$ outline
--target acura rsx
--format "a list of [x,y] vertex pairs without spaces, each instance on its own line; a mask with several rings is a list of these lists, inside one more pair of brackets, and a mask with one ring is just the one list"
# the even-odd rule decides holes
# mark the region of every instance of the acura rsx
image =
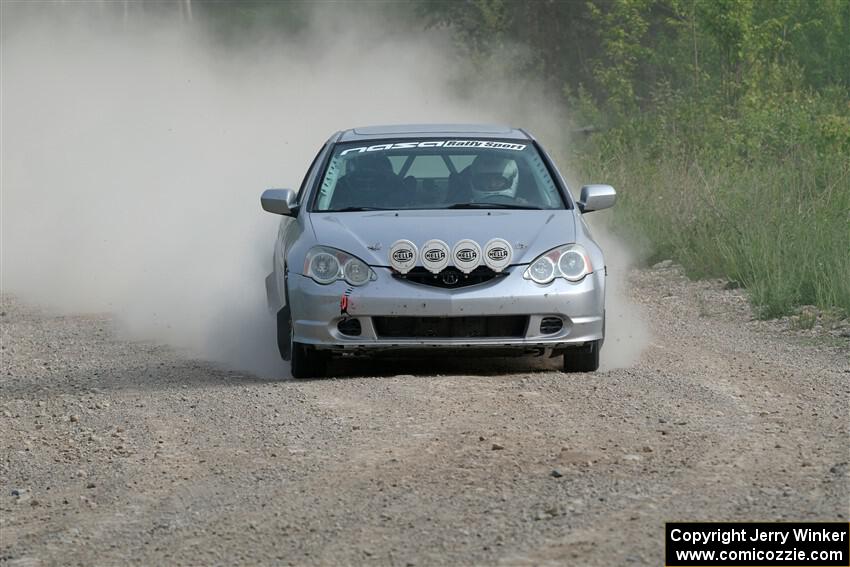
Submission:
[[264,210],[282,216],[274,248],[273,269],[266,279],[267,303],[277,319],[277,339],[281,356],[290,363],[295,378],[321,377],[331,356],[410,355],[436,349],[498,355],[511,353],[562,356],[565,372],[596,371],[605,334],[605,300],[606,266],[602,251],[591,235],[582,215],[614,205],[616,193],[609,185],[585,185],[577,202],[549,156],[530,134],[521,129],[487,125],[399,125],[355,128],[335,133],[318,152],[298,191],[270,188],[261,195]]

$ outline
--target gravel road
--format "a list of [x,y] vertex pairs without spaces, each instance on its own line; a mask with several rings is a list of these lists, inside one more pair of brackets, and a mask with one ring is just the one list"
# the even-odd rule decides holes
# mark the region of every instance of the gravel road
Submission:
[[599,565],[661,565],[665,520],[848,520],[848,410],[850,398],[850,341],[842,335],[789,330],[786,323],[754,321],[740,290],[725,291],[719,282],[687,282],[674,267],[632,273],[632,295],[643,307],[654,337],[639,362],[629,368],[575,375],[561,374],[552,360],[464,359],[336,365],[337,378],[315,381],[269,380],[216,368],[161,346],[121,341],[106,316],[56,317],[6,295],[2,301],[2,376],[0,380],[0,566],[162,564]]

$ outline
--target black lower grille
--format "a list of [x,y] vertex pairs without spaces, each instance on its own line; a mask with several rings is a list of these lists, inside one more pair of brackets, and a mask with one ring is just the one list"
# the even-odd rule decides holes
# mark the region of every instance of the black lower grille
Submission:
[[373,317],[373,324],[378,336],[384,338],[520,338],[525,336],[528,320],[528,316],[512,315],[510,316],[478,316],[456,317]]
[[394,277],[414,283],[446,288],[456,288],[479,284],[508,274],[505,272],[498,273],[486,266],[479,266],[469,273],[465,274],[455,267],[450,266],[435,274],[422,267],[414,268],[406,274],[394,273]]

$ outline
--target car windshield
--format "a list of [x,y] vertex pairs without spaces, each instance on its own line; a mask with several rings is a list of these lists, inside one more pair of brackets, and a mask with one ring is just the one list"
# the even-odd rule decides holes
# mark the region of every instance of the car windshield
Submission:
[[373,210],[449,209],[475,208],[491,209],[564,209],[566,205],[542,157],[535,146],[527,140],[424,139],[420,140],[403,139],[366,143],[337,144],[331,156],[312,209],[319,212],[339,212]]

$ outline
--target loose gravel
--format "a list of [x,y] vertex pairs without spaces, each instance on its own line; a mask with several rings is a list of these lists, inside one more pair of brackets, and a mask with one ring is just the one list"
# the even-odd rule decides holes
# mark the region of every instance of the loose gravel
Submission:
[[850,340],[835,324],[822,333],[796,328],[792,320],[765,322],[754,319],[742,291],[720,282],[688,282],[674,265],[632,273],[632,296],[644,308],[654,337],[639,362],[631,367],[589,374],[563,375],[554,360],[454,358],[334,364],[334,378],[313,381],[271,380],[217,368],[162,346],[120,340],[108,316],[53,316],[7,295],[2,298],[2,375],[0,379],[0,566],[154,564],[407,565],[660,565],[665,520],[848,520],[848,412],[850,397]]

